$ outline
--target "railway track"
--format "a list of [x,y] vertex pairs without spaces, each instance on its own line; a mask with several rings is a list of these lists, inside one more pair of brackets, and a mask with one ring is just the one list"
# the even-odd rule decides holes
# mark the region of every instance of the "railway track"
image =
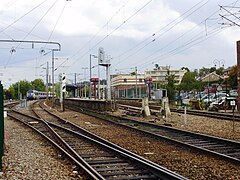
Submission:
[[[212,136],[182,130],[170,127],[158,125],[152,123],[140,121],[135,120],[127,118],[112,116],[114,115],[106,115],[93,112],[86,110],[82,111],[82,108],[80,111],[82,112],[99,118],[111,120],[112,122],[126,126],[134,129],[151,135],[158,138],[163,139],[192,148],[205,153],[213,155],[225,160],[240,164],[240,143],[236,141],[229,140]],[[78,107],[72,107],[68,107],[68,108],[79,111]]]
[[[187,110],[187,114],[195,115],[199,116],[203,116],[213,118],[225,120],[229,120],[232,121],[234,117],[234,119],[235,121],[239,121],[240,123],[240,115],[239,115],[235,113],[233,117],[233,113],[215,112],[204,111],[196,110]],[[137,108],[140,112],[142,104],[141,103],[135,102],[130,102],[127,104],[118,103],[118,106],[123,108],[126,110],[131,108],[137,110]],[[153,114],[159,113],[160,109],[160,106],[152,105],[149,106],[149,107]],[[184,112],[184,110],[182,109],[170,108],[171,112],[174,112],[183,114]]]
[[[84,131],[80,128],[73,124],[72,124],[61,118],[52,114],[51,120],[45,121],[39,118],[36,118],[19,113],[16,111],[12,111],[9,115],[13,118],[17,116],[22,116],[17,118],[22,120],[23,122],[39,130],[42,134],[46,134],[51,140],[52,136],[57,137],[57,140],[53,140],[56,144],[60,144],[63,149],[72,156],[72,159],[75,159],[79,164],[83,164],[85,169],[87,170],[94,179],[187,179],[181,176],[158,165],[144,159],[140,157],[98,137],[86,131]],[[38,107],[36,114],[51,113],[46,111],[40,110]]]
[[[234,114],[234,117],[233,115],[232,113],[228,113],[220,112],[222,113],[212,112],[203,111],[193,110],[187,110],[187,113],[193,115],[203,116],[213,118],[225,120],[229,120],[232,121],[233,119],[233,117],[235,121],[239,121],[240,123],[240,116],[238,114]],[[172,109],[170,110],[173,112],[182,113],[183,115],[184,111],[185,110]]]

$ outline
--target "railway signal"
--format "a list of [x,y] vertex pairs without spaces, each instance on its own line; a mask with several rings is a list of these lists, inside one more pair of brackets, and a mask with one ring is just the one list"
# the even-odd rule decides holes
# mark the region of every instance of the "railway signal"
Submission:
[[64,111],[63,98],[64,100],[64,94],[66,91],[66,77],[65,73],[62,73],[61,84],[62,84],[60,96],[61,110]]
[[62,92],[66,92],[66,77],[65,73],[62,73]]

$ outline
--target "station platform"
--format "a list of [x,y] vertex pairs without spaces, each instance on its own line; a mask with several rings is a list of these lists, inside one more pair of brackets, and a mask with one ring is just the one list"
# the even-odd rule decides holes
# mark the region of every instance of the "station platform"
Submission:
[[[80,108],[92,110],[97,111],[112,111],[116,109],[116,104],[113,100],[109,101],[101,99],[100,100],[98,99],[76,98],[67,98],[63,100],[65,108],[66,107],[71,106],[79,107]],[[59,99],[58,101],[57,99],[57,103],[60,103]]]

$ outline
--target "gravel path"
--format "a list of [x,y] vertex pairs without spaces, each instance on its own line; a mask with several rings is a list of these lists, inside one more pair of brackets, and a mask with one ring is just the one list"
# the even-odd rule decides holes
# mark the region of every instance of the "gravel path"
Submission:
[[41,137],[28,128],[15,121],[5,118],[5,149],[3,159],[3,173],[0,179],[14,180],[21,179],[35,179],[54,180],[65,179],[69,180],[74,179],[79,179],[73,172],[73,166],[59,156],[53,147]]

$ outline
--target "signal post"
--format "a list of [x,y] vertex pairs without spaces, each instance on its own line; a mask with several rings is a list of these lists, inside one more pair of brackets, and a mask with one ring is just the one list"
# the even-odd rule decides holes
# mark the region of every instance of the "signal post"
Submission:
[[64,102],[63,101],[65,97],[66,87],[66,77],[65,73],[62,73],[61,82],[61,86],[62,84],[61,88],[60,99],[61,107],[61,111],[64,111]]

